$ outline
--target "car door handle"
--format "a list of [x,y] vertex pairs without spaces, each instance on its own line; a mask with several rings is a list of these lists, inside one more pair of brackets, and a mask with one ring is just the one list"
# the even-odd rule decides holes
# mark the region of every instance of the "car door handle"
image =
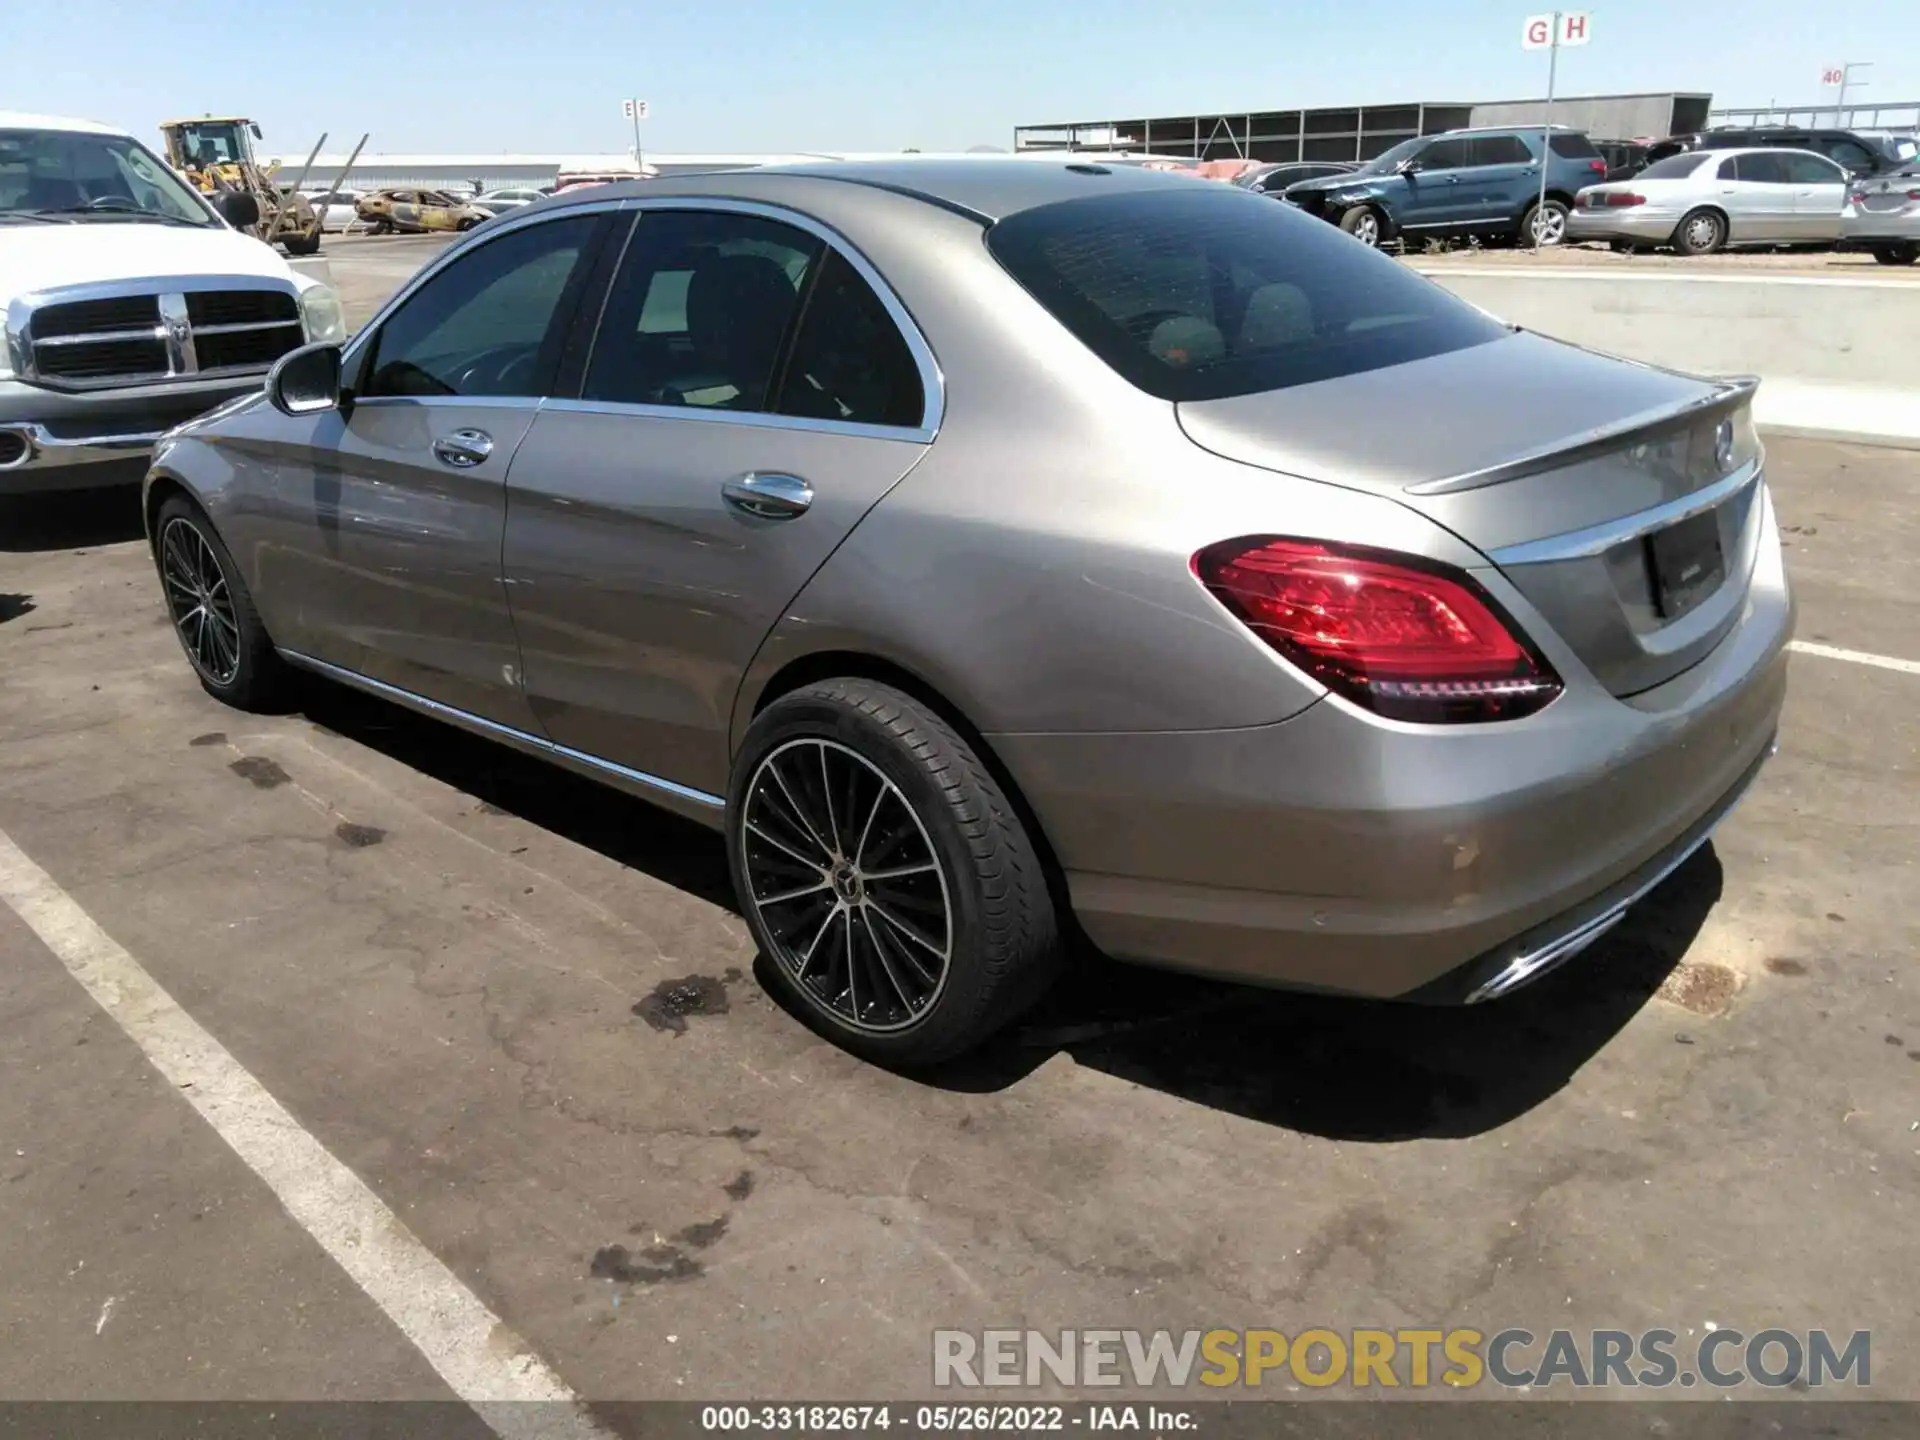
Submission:
[[807,482],[796,476],[778,473],[752,472],[722,484],[721,491],[724,501],[737,510],[763,519],[790,519],[803,514],[813,502],[815,492]]
[[455,431],[434,441],[432,448],[437,458],[447,465],[457,468],[470,468],[480,465],[491,455],[494,442],[486,432],[470,428]]

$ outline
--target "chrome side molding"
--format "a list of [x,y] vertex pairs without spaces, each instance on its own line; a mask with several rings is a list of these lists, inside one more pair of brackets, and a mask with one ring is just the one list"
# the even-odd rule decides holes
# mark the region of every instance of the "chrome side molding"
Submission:
[[714,813],[724,812],[725,798],[589,754],[474,714],[297,651],[276,647],[280,656],[290,664],[486,736],[508,742],[529,753],[571,764]]

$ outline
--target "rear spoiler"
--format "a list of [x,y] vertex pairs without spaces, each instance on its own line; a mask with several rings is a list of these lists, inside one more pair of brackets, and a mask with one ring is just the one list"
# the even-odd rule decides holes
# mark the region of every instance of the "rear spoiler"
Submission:
[[1724,416],[1750,404],[1761,382],[1758,376],[1737,376],[1714,381],[1715,389],[1706,395],[1675,405],[1665,405],[1573,436],[1496,466],[1408,486],[1407,493],[1422,496],[1453,494],[1504,483],[1565,466],[1620,448],[1625,441],[1649,438]]

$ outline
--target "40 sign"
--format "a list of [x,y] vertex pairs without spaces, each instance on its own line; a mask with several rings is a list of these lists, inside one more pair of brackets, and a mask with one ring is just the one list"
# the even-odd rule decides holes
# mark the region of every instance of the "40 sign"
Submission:
[[1591,12],[1571,11],[1536,15],[1526,18],[1523,29],[1522,49],[1531,50],[1580,46],[1589,43],[1591,36]]

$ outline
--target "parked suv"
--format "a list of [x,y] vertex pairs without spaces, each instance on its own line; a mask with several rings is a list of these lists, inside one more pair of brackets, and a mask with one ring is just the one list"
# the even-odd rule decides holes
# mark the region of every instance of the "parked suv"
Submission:
[[1911,139],[1884,134],[1806,127],[1765,126],[1761,127],[1728,127],[1670,137],[1651,146],[1647,160],[1651,162],[1692,149],[1739,149],[1758,147],[1810,150],[1833,161],[1858,177],[1891,172],[1913,156]]
[[[1397,238],[1477,236],[1494,240],[1525,235],[1546,244],[1560,243],[1576,192],[1606,178],[1608,163],[1584,133],[1564,128],[1512,127],[1452,131],[1405,141],[1347,175],[1305,182],[1286,191],[1286,200],[1339,226],[1368,246]],[[1540,208],[1541,153],[1547,151],[1547,200]]]

